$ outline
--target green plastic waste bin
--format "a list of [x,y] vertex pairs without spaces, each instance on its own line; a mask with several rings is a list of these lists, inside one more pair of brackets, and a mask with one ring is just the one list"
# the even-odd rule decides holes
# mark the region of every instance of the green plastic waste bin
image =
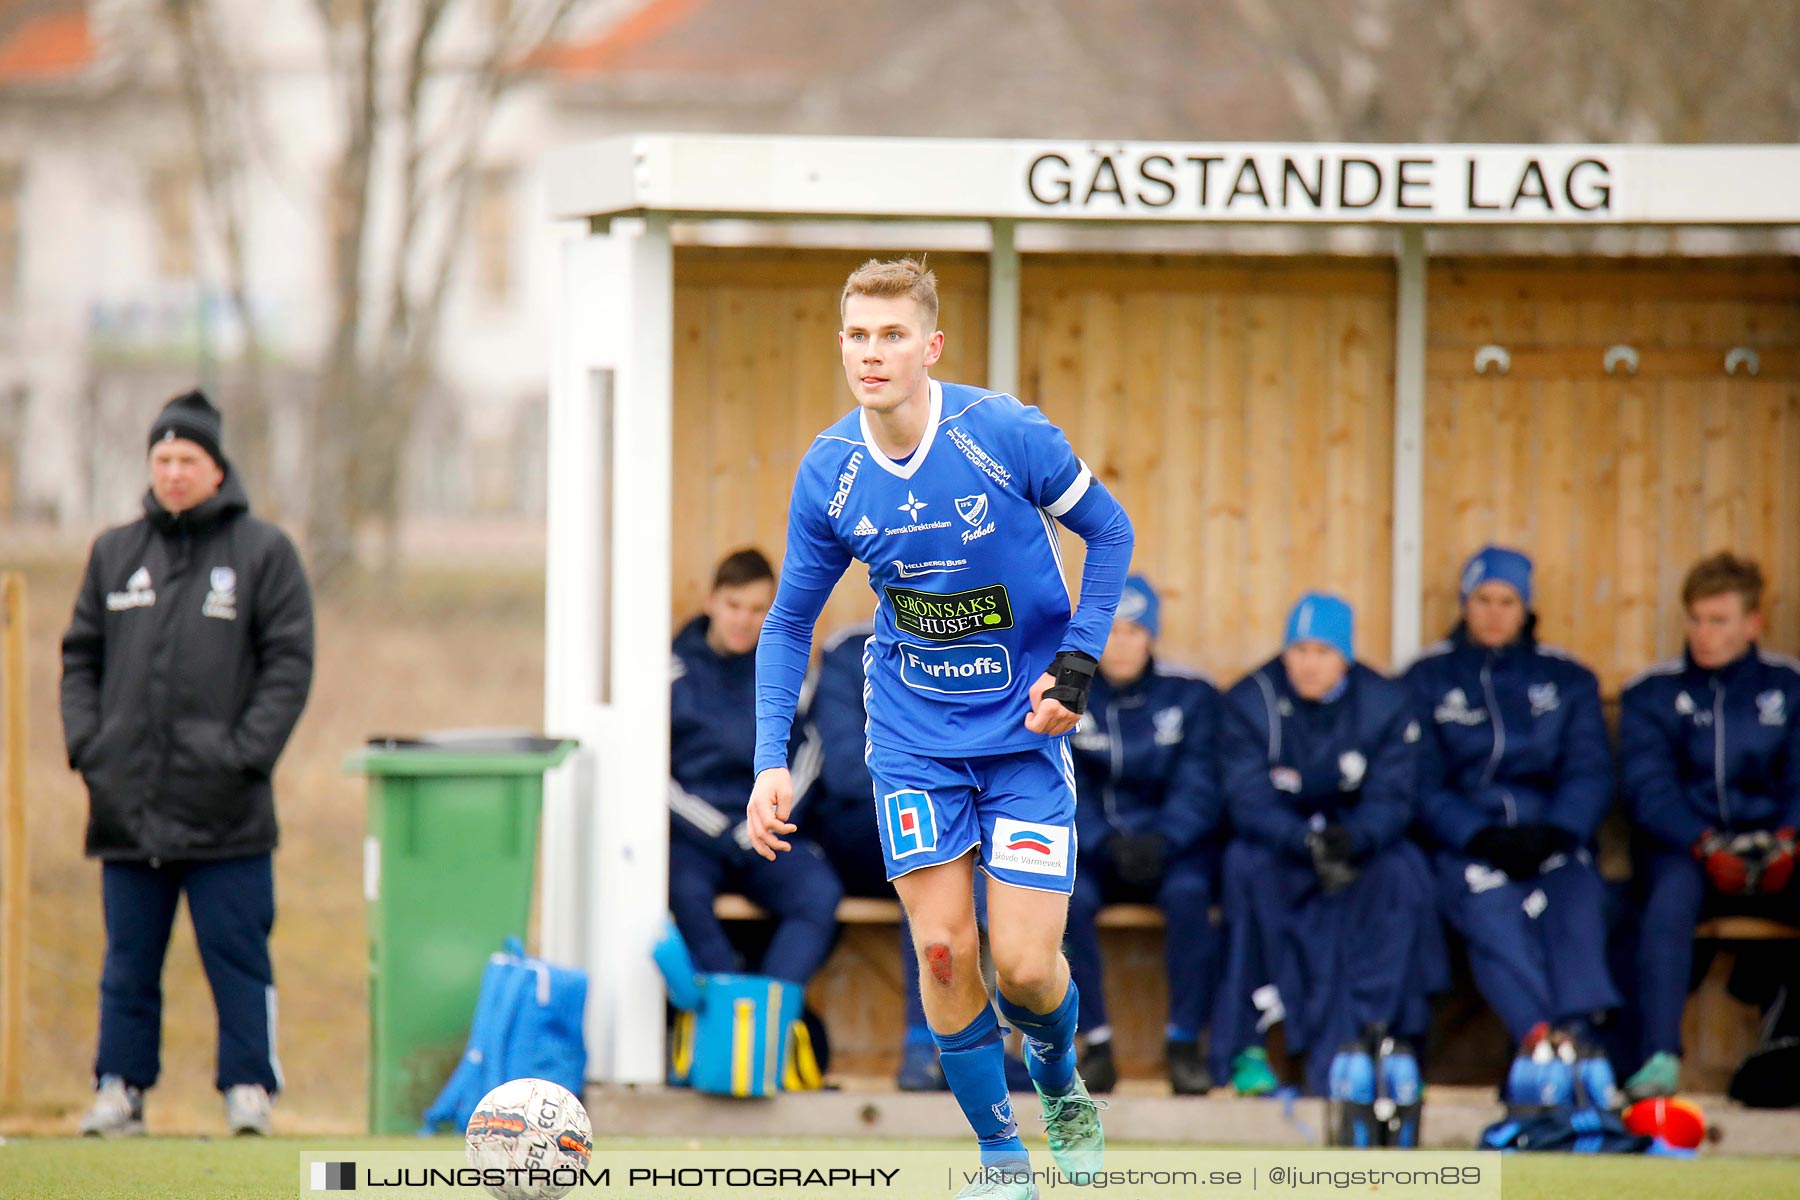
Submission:
[[576,742],[527,737],[439,737],[413,741],[378,739],[344,758],[344,770],[369,776],[364,868],[370,959],[369,1133],[413,1133],[465,1049],[484,966],[506,937],[526,936],[539,832],[543,773],[563,760]]

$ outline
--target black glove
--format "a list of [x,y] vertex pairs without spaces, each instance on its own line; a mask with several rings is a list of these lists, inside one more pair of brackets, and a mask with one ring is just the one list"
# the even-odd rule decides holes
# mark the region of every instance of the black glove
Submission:
[[1306,841],[1315,871],[1323,891],[1329,894],[1350,886],[1360,877],[1360,869],[1352,860],[1352,838],[1349,830],[1341,825],[1329,825],[1322,829],[1309,832]]
[[1154,887],[1161,881],[1167,861],[1168,841],[1161,833],[1149,832],[1145,833],[1117,833],[1110,841],[1110,852],[1114,870],[1120,881],[1132,886],[1142,888]]
[[1056,700],[1071,713],[1078,715],[1085,713],[1092,681],[1098,669],[1098,659],[1079,651],[1062,651],[1055,656],[1048,672],[1055,682],[1044,694],[1045,698]]
[[1516,880],[1533,879],[1540,873],[1543,862],[1555,854],[1567,851],[1573,840],[1567,832],[1548,825],[1528,824],[1512,826],[1491,826],[1478,831],[1469,841],[1467,849],[1471,857],[1482,859]]

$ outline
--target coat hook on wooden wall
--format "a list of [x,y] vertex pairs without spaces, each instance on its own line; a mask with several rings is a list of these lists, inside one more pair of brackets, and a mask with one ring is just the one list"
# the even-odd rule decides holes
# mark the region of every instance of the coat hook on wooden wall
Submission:
[[1615,374],[1619,365],[1623,364],[1630,375],[1637,375],[1639,367],[1639,355],[1635,348],[1625,344],[1615,344],[1606,350],[1603,361],[1606,374]]
[[1744,369],[1750,376],[1759,375],[1760,363],[1759,356],[1755,350],[1746,346],[1739,346],[1731,349],[1725,357],[1724,368],[1727,375],[1735,375]]
[[1496,368],[1498,374],[1507,374],[1510,370],[1510,355],[1505,348],[1496,344],[1483,345],[1476,352],[1474,358],[1474,368],[1477,374],[1486,374],[1491,366]]

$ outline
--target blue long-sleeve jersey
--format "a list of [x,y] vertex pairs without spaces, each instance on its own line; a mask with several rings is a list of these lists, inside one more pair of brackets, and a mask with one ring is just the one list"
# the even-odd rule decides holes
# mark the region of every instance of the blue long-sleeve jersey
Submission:
[[1154,661],[1138,679],[1117,689],[1101,674],[1093,682],[1088,711],[1070,737],[1078,789],[1077,819],[1082,848],[1099,848],[1113,832],[1162,834],[1176,854],[1189,849],[1220,828],[1224,805],[1217,778],[1217,733],[1221,696],[1207,679]]
[[[1010,753],[1042,746],[1044,737],[1025,728],[1030,688],[1061,649],[1100,655],[1132,556],[1132,527],[1122,508],[1071,450],[1066,437],[1039,412],[1008,395],[933,380],[924,437],[904,464],[882,454],[858,409],[818,436],[801,461],[793,490],[781,583],[757,653],[757,771],[786,764],[789,729],[804,676],[813,626],[832,589],[852,558],[867,564],[876,604],[867,676],[868,737],[881,748],[930,757],[959,758]],[[1062,571],[1056,520],[1087,541],[1079,608],[1074,611]]]
[[1352,664],[1340,692],[1327,701],[1305,701],[1292,687],[1279,655],[1227,691],[1220,735],[1221,776],[1235,833],[1297,856],[1307,854],[1305,842],[1315,818],[1348,827],[1356,853],[1368,853],[1388,846],[1401,837],[1415,814],[1420,731],[1404,686],[1359,663]]
[[1472,642],[1460,625],[1450,638],[1426,648],[1405,675],[1424,731],[1419,804],[1424,825],[1439,843],[1460,851],[1482,827],[1546,823],[1568,832],[1578,843],[1589,843],[1613,799],[1613,763],[1595,673],[1563,653],[1528,637],[1496,650]]
[[1708,829],[1733,832],[1800,826],[1800,662],[1752,647],[1744,656],[1714,672],[1697,666],[1688,655],[1658,665],[1633,680],[1623,692],[1620,730],[1624,793],[1635,823],[1665,846],[1685,850]]

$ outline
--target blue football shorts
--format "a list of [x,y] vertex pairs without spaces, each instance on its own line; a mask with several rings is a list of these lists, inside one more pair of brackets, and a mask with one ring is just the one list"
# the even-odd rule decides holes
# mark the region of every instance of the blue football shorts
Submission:
[[1074,769],[1066,737],[1047,738],[1040,749],[983,757],[940,759],[868,745],[866,759],[872,778],[887,878],[891,880],[921,868],[953,861],[978,848],[980,865],[991,878],[1012,885],[1069,895],[1075,880],[1077,848]]

